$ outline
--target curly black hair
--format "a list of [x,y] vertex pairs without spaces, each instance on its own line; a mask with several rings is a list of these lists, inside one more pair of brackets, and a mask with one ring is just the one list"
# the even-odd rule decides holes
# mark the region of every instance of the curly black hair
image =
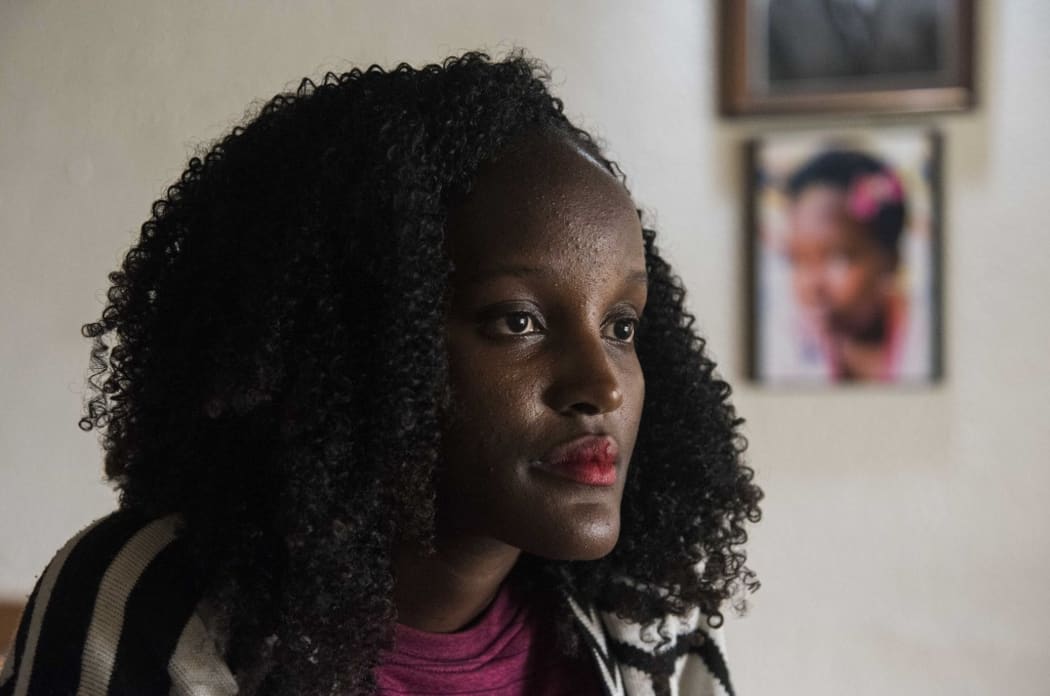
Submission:
[[[571,124],[548,89],[549,72],[519,51],[499,60],[473,51],[426,67],[366,68],[302,81],[294,93],[279,94],[190,164],[158,202],[119,269],[109,274],[108,302],[99,320],[82,327],[93,343],[83,430],[100,429],[107,477],[120,491],[120,507],[154,516],[180,512],[192,562],[205,583],[206,596],[228,619],[227,659],[247,693],[371,693],[380,649],[391,644],[395,618],[391,554],[398,539],[433,543],[435,482],[442,418],[449,405],[444,329],[450,265],[443,246],[446,214],[469,190],[476,170],[517,139],[538,132],[557,133],[597,156],[626,185],[623,175],[590,135]],[[621,536],[612,554],[593,562],[563,562],[523,556],[520,573],[627,619],[647,622],[699,606],[716,626],[724,603],[758,586],[744,559],[745,523],[759,521],[761,492],[741,457],[746,445],[726,382],[718,377],[684,304],[685,287],[656,249],[652,229],[643,229],[650,298],[638,331],[638,354],[647,384],[642,420],[624,494]],[[575,650],[568,616],[558,628],[565,651]]]

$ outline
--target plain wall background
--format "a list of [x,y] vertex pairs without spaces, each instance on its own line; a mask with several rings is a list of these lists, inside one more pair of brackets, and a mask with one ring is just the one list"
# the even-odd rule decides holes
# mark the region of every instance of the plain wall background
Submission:
[[[469,48],[523,46],[550,65],[569,114],[607,140],[641,204],[653,213],[666,251],[691,290],[690,302],[748,421],[750,459],[767,494],[764,520],[751,535],[750,559],[764,583],[745,618],[727,623],[730,667],[740,694],[1050,694],[1050,601],[1042,594],[1050,576],[1050,484],[1048,256],[1050,73],[1050,2],[1018,0],[982,3],[979,19],[980,108],[971,114],[914,118],[721,121],[716,115],[716,33],[713,1],[463,0],[340,2],[63,2],[2,0],[0,11],[0,388],[0,596],[23,599],[52,553],[76,530],[112,509],[115,497],[101,481],[101,456],[94,436],[77,430],[89,344],[78,329],[101,311],[106,280],[166,185],[176,179],[195,147],[216,138],[240,119],[249,103],[295,85],[300,77],[365,63],[428,62]],[[932,389],[784,392],[758,390],[744,381],[740,142],[750,134],[772,129],[871,123],[937,124],[946,132],[945,383]]]

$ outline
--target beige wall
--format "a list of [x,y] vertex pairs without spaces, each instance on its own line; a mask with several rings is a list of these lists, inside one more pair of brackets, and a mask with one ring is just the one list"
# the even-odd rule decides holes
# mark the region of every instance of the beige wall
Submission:
[[654,212],[667,250],[692,291],[691,303],[726,374],[738,384],[737,403],[749,421],[750,457],[767,492],[766,520],[754,530],[750,554],[765,583],[746,618],[728,624],[731,666],[741,694],[1047,694],[1050,680],[1050,601],[1041,593],[1050,578],[1050,484],[1048,256],[1050,72],[1050,4],[1039,0],[986,0],[980,16],[982,108],[970,115],[907,120],[940,124],[946,132],[946,340],[947,381],[929,391],[849,390],[831,393],[766,393],[743,384],[737,145],[746,134],[784,122],[723,123],[714,116],[714,19],[711,2],[501,0],[330,2],[5,2],[0,3],[0,374],[0,596],[23,596],[54,550],[79,527],[112,508],[113,496],[100,482],[100,458],[94,438],[76,430],[88,347],[77,328],[98,314],[106,277],[166,184],[176,178],[195,144],[218,136],[244,112],[247,103],[294,84],[300,76],[357,63],[433,60],[466,48],[524,46],[551,65],[570,113],[609,140],[641,203]]

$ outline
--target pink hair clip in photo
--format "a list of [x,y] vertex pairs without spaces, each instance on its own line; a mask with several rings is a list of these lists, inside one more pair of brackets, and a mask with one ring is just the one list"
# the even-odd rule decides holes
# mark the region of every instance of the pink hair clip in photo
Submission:
[[874,218],[883,207],[889,204],[900,204],[903,199],[903,188],[897,176],[891,172],[882,172],[859,176],[851,183],[847,198],[847,208],[851,216],[860,221],[867,222]]

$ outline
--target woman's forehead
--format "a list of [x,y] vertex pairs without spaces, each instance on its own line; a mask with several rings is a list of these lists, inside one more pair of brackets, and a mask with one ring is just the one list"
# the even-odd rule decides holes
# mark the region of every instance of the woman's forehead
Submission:
[[644,251],[640,224],[634,204],[621,182],[610,174],[602,164],[563,138],[538,137],[516,147],[509,153],[479,170],[473,189],[462,204],[450,212],[447,234],[451,254],[459,266],[476,266],[490,260],[511,258],[522,260],[570,254],[574,256],[637,255],[643,265]]

